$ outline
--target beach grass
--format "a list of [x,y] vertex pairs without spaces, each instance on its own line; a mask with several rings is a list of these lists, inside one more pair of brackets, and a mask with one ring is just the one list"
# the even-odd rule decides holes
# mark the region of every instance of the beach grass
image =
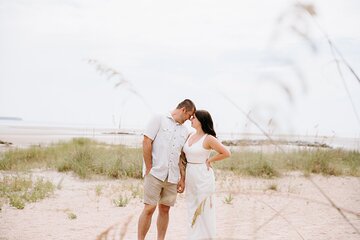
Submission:
[[282,173],[292,171],[300,171],[304,173],[304,175],[317,174],[338,176],[342,175],[351,176],[360,176],[360,152],[341,149],[304,148],[287,152],[278,151],[274,152],[237,151],[232,153],[232,156],[228,159],[214,164],[215,168],[223,170],[228,170],[240,175],[245,175],[266,178],[270,178],[279,177]]
[[[132,148],[121,145],[111,145],[97,142],[83,138],[77,138],[67,142],[62,142],[45,147],[33,146],[26,149],[15,149],[4,152],[0,156],[0,170],[25,171],[36,168],[54,169],[63,172],[72,171],[81,178],[90,178],[95,175],[102,175],[111,178],[122,178],[126,177],[135,178],[141,178],[142,160],[142,148]],[[305,148],[286,152],[282,151],[264,152],[260,151],[258,152],[249,150],[233,151],[230,158],[213,164],[214,168],[226,171],[230,171],[238,175],[251,176],[263,178],[273,178],[280,177],[282,173],[293,171],[299,171],[306,175],[312,174],[335,175],[360,176],[360,153],[357,151],[352,151],[341,149]]]
[[46,181],[42,178],[38,178],[34,180],[29,176],[5,176],[0,179],[0,200],[3,204],[9,202],[10,205],[18,209],[23,209],[28,202],[35,202],[45,198],[52,194],[55,188],[55,186],[50,181]]
[[130,202],[130,198],[124,194],[120,194],[118,198],[117,199],[113,199],[113,202],[115,206],[120,207],[126,207],[129,202]]
[[61,172],[73,171],[81,178],[92,178],[90,177],[97,174],[107,176],[111,178],[120,178],[124,177],[141,178],[142,150],[138,148],[130,148],[120,145],[110,145],[97,142],[83,138],[77,138],[67,142],[62,142],[45,147],[33,146],[26,149],[17,149],[8,151],[2,154],[0,158],[0,170],[8,170],[25,171],[30,169],[39,168],[55,169]]

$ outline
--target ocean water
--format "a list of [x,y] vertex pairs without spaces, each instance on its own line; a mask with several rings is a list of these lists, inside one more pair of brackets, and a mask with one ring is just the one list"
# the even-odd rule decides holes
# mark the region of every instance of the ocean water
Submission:
[[18,121],[0,120],[0,140],[12,143],[17,146],[22,147],[26,147],[32,145],[44,145],[61,141],[67,141],[73,138],[83,137],[102,142],[112,144],[120,144],[137,147],[141,145],[142,136],[140,131],[129,129],[122,129],[121,131],[118,129],[100,125],[96,126],[84,125],[48,123],[34,122]]
[[[121,144],[134,147],[140,147],[142,143],[142,131],[138,129],[121,129],[113,128],[110,126],[103,126],[67,124],[22,121],[6,120],[0,120],[0,140],[13,143],[15,146],[26,147],[30,145],[55,143],[61,141],[66,141],[72,139],[72,138],[83,137],[110,144]],[[275,140],[296,141],[301,141],[311,143],[323,143],[335,148],[342,148],[352,150],[360,150],[360,138],[354,138],[334,136],[318,136],[296,135],[272,135],[271,138]],[[253,140],[267,140],[266,136],[260,134],[242,133],[218,133],[218,138],[221,140],[236,140],[240,139]]]

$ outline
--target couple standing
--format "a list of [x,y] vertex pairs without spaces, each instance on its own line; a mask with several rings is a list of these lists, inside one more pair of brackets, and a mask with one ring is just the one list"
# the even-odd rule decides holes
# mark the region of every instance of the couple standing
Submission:
[[[147,126],[144,133],[143,147],[144,167],[143,165],[144,183],[144,208],[139,218],[138,227],[138,239],[144,239],[150,227],[152,216],[157,206],[159,212],[157,220],[157,231],[158,239],[165,239],[166,232],[169,220],[169,208],[175,204],[177,193],[183,193],[186,187],[186,200],[188,211],[188,239],[196,240],[201,239],[214,239],[216,234],[214,197],[215,189],[215,180],[213,170],[211,166],[212,162],[220,160],[230,156],[230,152],[217,140],[211,116],[206,110],[197,110],[193,102],[189,99],[185,99],[171,112],[167,115],[159,115],[154,117]],[[187,127],[183,123],[187,120],[191,120],[191,126],[197,131],[189,135]],[[210,157],[210,150],[215,150],[216,154]]]

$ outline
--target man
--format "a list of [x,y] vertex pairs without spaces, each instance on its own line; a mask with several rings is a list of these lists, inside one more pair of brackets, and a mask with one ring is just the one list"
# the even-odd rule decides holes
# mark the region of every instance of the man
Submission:
[[183,123],[194,115],[196,108],[193,102],[189,99],[185,99],[171,112],[167,116],[159,115],[154,117],[147,126],[144,133],[143,146],[143,152],[144,164],[143,168],[144,182],[144,208],[139,218],[138,225],[138,239],[143,240],[150,228],[152,216],[157,206],[159,211],[157,222],[157,240],[164,240],[169,220],[169,213],[170,207],[174,205],[176,200],[177,192],[182,193],[185,187],[185,172],[179,160],[182,148],[186,141],[188,136],[188,130]]

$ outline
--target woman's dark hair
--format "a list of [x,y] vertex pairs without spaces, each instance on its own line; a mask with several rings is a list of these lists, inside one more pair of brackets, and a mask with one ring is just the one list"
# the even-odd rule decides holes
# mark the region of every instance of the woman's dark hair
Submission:
[[195,113],[196,118],[198,119],[201,124],[202,129],[205,133],[213,136],[216,137],[216,133],[214,129],[213,124],[212,118],[209,112],[205,110],[197,110]]

